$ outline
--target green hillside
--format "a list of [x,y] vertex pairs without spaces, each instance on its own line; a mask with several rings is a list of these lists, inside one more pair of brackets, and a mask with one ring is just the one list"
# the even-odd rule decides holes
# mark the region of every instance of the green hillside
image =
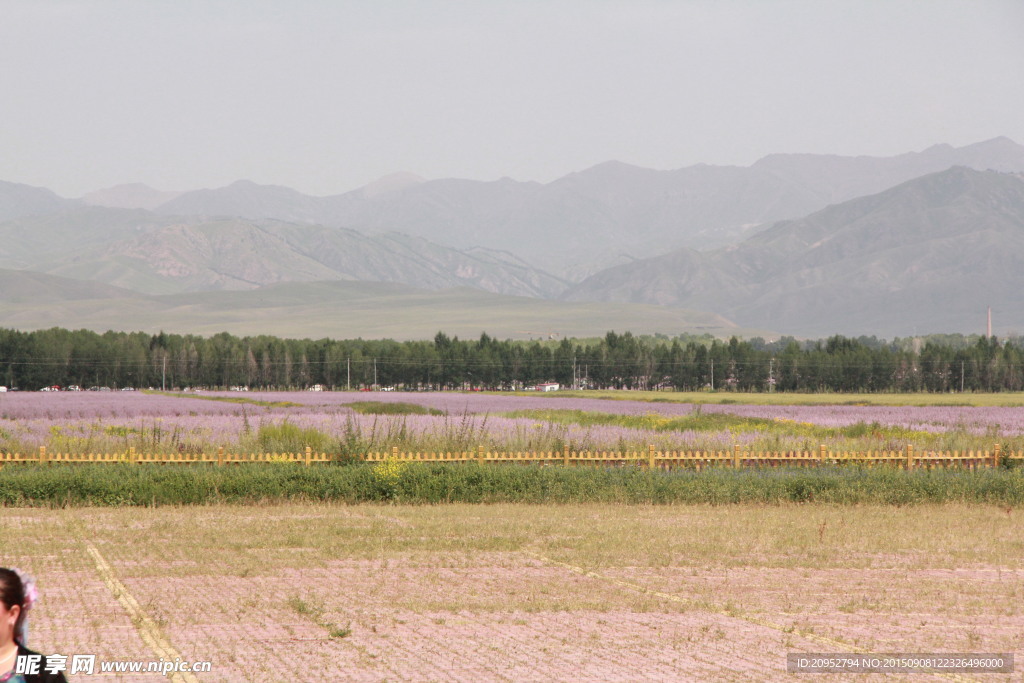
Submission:
[[247,291],[225,291],[153,296],[99,296],[95,298],[57,301],[52,295],[39,302],[30,297],[0,298],[0,328],[41,329],[56,326],[75,329],[161,331],[204,334],[226,331],[239,335],[265,334],[292,337],[427,339],[440,330],[462,337],[477,336],[484,331],[498,338],[533,338],[555,333],[561,336],[600,336],[610,329],[646,333],[708,333],[718,336],[756,334],[758,330],[742,330],[718,315],[646,305],[563,302],[497,295],[465,288],[429,292],[391,283],[339,282],[284,283]]

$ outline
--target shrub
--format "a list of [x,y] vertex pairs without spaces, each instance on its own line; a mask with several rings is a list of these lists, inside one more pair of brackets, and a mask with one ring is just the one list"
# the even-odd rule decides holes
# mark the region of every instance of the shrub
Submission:
[[951,502],[1016,506],[1024,504],[1024,468],[965,471],[961,470],[907,471],[885,468],[840,467],[734,470],[730,469],[651,471],[635,467],[573,468],[526,465],[406,463],[387,462],[346,467],[276,467],[265,464],[161,466],[120,464],[7,466],[0,470],[0,505],[100,506],[277,502],[308,500],[354,503],[395,501],[414,504],[463,503],[570,503],[593,502],[633,504],[875,504],[898,505]]
[[304,452],[306,447],[310,447],[314,452],[323,452],[334,451],[338,449],[338,441],[326,434],[314,428],[305,428],[286,421],[279,423],[261,425],[254,436],[250,436],[243,445],[248,450],[253,450],[263,453],[297,453]]

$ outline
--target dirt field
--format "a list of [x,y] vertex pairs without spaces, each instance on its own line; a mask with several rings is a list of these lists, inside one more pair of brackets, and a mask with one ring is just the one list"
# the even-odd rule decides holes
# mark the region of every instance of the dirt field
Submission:
[[[1009,652],[1024,653],[1024,512],[979,506],[863,507],[791,506],[674,507],[576,506],[298,506],[48,510],[4,509],[0,518],[5,564],[24,568],[37,577],[42,599],[31,615],[29,645],[46,653],[98,654],[98,661],[186,660],[211,662],[211,672],[174,676],[179,681],[528,681],[773,680],[792,677],[785,672],[787,652]],[[104,675],[101,680],[166,681],[160,674]],[[1020,680],[1018,674],[949,677],[956,680]],[[936,675],[902,675],[903,680],[936,680]],[[98,676],[76,675],[70,681],[91,681]]]

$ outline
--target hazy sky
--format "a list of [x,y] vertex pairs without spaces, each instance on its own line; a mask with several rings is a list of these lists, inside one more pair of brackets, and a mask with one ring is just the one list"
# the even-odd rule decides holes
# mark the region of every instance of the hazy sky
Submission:
[[144,182],[160,189],[216,187],[244,178],[324,195],[347,191],[393,171],[411,171],[425,176],[546,181],[612,158],[653,168],[676,168],[700,162],[747,165],[769,152],[797,152],[890,155],[946,142],[959,146],[1005,134],[1024,145],[1024,3],[1020,0],[814,0],[795,2],[761,0],[534,0],[194,1],[0,0],[0,179],[43,186],[69,197],[124,182]]

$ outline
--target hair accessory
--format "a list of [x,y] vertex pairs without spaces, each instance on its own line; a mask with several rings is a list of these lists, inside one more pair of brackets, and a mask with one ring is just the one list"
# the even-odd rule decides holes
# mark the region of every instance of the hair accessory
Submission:
[[19,569],[15,568],[13,570],[19,577],[22,583],[24,596],[24,604],[21,608],[25,611],[29,610],[38,599],[38,590],[34,578],[27,573]]

